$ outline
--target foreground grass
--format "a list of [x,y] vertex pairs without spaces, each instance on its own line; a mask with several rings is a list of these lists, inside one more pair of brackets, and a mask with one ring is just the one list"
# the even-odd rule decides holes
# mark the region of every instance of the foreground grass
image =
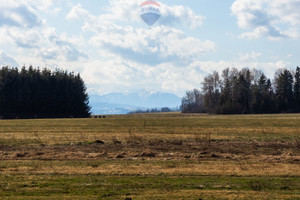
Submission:
[[178,114],[159,114],[108,116],[104,119],[80,119],[6,120],[0,121],[0,199],[124,199],[128,197],[136,199],[300,199],[300,114],[274,115],[236,115],[228,116],[206,115],[188,115]]
[[125,197],[130,197],[134,199],[169,199],[172,197],[178,199],[197,199],[201,198],[206,199],[215,199],[242,198],[254,198],[270,199],[295,198],[300,197],[297,190],[299,187],[299,179],[292,177],[287,178],[283,177],[226,177],[212,176],[208,177],[202,176],[166,176],[162,175],[158,176],[121,176],[117,175],[113,176],[99,175],[35,175],[28,176],[24,175],[15,176],[5,175],[1,175],[1,182],[2,187],[1,198],[22,199],[50,199],[56,196],[60,196],[60,199],[66,198],[81,199],[125,199]]

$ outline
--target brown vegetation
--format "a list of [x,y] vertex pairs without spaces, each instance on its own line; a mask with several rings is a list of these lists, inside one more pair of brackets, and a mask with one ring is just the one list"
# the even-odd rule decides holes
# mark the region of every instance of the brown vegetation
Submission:
[[[300,197],[299,183],[300,171],[300,150],[299,127],[300,115],[270,115],[230,116],[165,114],[151,115],[109,116],[104,119],[28,120],[0,121],[1,128],[0,149],[0,182],[0,198],[6,195],[14,199],[18,187],[27,194],[28,185],[32,185],[32,195],[40,198],[46,184],[50,191],[55,189],[61,192],[52,194],[48,199],[55,198],[72,199],[99,199],[99,196],[84,197],[77,193],[88,185],[96,187],[89,194],[101,194],[101,199],[125,199],[129,196],[133,199],[200,199],[247,199],[252,198],[263,199],[264,194],[273,199],[296,198]],[[67,194],[68,186],[61,191],[61,180],[71,180],[72,187],[80,187],[72,192],[76,197]],[[111,185],[99,185],[98,178],[102,181],[111,181]],[[177,185],[176,180],[187,187],[183,189]],[[34,183],[40,182],[40,187],[30,183],[31,178]],[[51,185],[54,178],[58,185]],[[133,188],[128,188],[128,183],[133,184]],[[122,189],[114,191],[114,187]],[[143,125],[147,120],[147,127]],[[19,193],[20,200],[23,193]],[[112,190],[109,194],[106,190]]]

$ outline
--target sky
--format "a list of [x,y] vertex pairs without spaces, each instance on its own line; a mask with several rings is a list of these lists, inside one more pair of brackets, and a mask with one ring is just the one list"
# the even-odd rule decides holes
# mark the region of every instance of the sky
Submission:
[[161,17],[151,29],[140,19],[140,6],[145,0],[38,0],[0,0],[0,66],[9,65],[15,67],[27,66],[41,67],[47,67],[54,70],[58,68],[79,73],[86,84],[88,93],[101,95],[117,92],[155,91],[172,93],[182,97],[186,91],[195,88],[201,88],[201,82],[206,75],[214,71],[220,72],[227,67],[258,69],[263,71],[270,79],[278,68],[293,69],[300,64],[300,0],[163,0],[159,1]]

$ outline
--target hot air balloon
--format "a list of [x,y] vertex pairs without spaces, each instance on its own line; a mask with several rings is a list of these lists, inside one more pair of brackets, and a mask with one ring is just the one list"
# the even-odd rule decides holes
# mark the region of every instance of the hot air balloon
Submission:
[[146,24],[150,27],[159,19],[161,15],[160,12],[160,4],[158,2],[154,1],[146,1],[140,5],[141,11],[140,17],[144,22]]

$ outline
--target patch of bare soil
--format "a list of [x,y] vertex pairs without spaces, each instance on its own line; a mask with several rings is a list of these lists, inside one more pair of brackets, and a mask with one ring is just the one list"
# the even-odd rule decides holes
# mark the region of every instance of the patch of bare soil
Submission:
[[268,142],[246,141],[212,140],[214,141],[199,141],[193,140],[189,141],[175,140],[147,140],[140,138],[131,138],[130,140],[124,141],[115,140],[111,141],[106,141],[98,140],[91,142],[83,142],[60,145],[19,146],[0,146],[0,160],[18,159],[23,160],[73,160],[100,159],[104,160],[113,159],[142,160],[148,159],[155,160],[198,160],[202,161],[215,160],[228,160],[239,161],[246,160],[261,161],[275,163],[300,163],[300,151],[299,144],[295,142],[282,142],[272,141]]

